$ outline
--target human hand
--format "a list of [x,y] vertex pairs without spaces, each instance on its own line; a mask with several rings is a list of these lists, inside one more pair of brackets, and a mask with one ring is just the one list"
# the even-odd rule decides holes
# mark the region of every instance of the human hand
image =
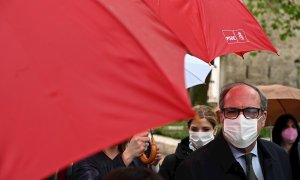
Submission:
[[149,131],[144,131],[144,132],[134,135],[131,139],[122,155],[122,158],[126,166],[127,166],[132,162],[135,157],[139,157],[146,149],[147,148],[147,144],[145,143],[148,143],[150,139],[148,136]]

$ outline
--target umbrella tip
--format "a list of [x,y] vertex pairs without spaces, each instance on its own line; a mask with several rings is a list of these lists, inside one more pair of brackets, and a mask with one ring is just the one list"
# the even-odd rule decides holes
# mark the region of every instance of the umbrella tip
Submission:
[[216,68],[216,65],[212,64],[210,63],[212,62],[208,62],[209,66],[213,66],[213,68]]

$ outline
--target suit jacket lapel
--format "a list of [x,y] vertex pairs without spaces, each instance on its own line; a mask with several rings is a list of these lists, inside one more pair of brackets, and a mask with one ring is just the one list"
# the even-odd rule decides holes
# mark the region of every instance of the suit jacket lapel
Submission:
[[[234,174],[238,174],[242,177],[246,177],[244,172],[241,166],[236,160],[233,155],[231,150],[230,150],[229,146],[223,136],[222,133],[219,133],[215,140],[213,151],[214,151],[213,154],[215,154],[217,159],[220,163],[221,166],[226,174],[230,173]],[[220,149],[222,149],[222,153],[220,153]]]
[[277,173],[273,172],[273,167],[272,169],[273,163],[277,160],[273,158],[272,158],[271,154],[265,146],[263,142],[259,139],[257,140],[258,144],[258,154],[260,162],[264,177],[264,180],[272,180],[276,179],[274,175]]

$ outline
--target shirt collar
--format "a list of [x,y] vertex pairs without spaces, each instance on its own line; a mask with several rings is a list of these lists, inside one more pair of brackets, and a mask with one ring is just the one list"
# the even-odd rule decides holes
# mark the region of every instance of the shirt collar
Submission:
[[[228,143],[231,150],[235,159],[237,159],[246,154],[246,153],[241,152],[235,148],[229,143]],[[252,149],[250,153],[255,154],[253,155],[258,156],[257,149],[257,142],[256,140],[254,148]]]

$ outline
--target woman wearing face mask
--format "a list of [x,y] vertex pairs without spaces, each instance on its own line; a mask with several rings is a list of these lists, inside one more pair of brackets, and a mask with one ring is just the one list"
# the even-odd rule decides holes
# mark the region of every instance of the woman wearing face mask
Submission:
[[297,121],[292,115],[288,114],[284,114],[279,117],[276,122],[273,129],[272,134],[272,141],[285,149],[289,154],[292,171],[293,179],[295,180],[299,180],[300,178],[300,157],[299,159],[300,154],[300,150],[299,137],[300,139],[299,132],[299,127],[297,123]]
[[174,154],[169,154],[171,155],[166,156],[160,168],[159,173],[164,179],[169,180],[174,179],[175,172],[180,163],[194,151],[199,148],[207,144],[214,139],[217,132],[217,118],[211,107],[203,105],[198,105],[193,108],[196,112],[195,117],[187,122],[189,133],[189,137],[184,138],[178,145]]

